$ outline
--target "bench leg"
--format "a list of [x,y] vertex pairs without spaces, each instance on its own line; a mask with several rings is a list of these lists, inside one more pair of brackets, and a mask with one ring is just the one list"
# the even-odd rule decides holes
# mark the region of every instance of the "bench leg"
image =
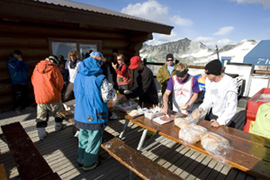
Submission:
[[130,180],[133,180],[133,173],[130,169],[129,171],[129,174]]
[[[143,152],[151,148],[162,141],[164,138],[165,140],[165,137],[161,137],[160,139],[153,142],[151,144],[147,143],[146,144],[141,151],[142,152]],[[150,143],[153,138],[154,140],[153,136],[154,137],[153,135],[149,141]]]
[[141,151],[143,143],[144,143],[145,138],[147,134],[147,131],[149,130],[145,129],[144,129],[141,137],[137,148],[138,151]]
[[122,139],[127,126],[128,126],[129,121],[130,120],[126,119],[123,129],[119,136],[119,139]]

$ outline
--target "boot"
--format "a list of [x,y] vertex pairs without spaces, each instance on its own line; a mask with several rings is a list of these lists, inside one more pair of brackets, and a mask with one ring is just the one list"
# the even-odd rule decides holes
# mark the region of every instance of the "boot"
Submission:
[[59,131],[63,129],[63,127],[62,122],[55,122],[55,131]]
[[48,134],[45,129],[44,127],[37,128],[38,130],[38,135],[40,140],[44,140],[47,136]]

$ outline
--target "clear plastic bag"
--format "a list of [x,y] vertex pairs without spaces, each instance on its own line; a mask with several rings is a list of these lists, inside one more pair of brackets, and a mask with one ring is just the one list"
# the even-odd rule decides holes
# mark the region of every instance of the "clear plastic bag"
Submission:
[[137,109],[129,110],[128,109],[127,114],[133,117],[138,116],[144,114],[144,112],[148,110],[147,108],[141,108],[138,104]]
[[186,123],[185,118],[176,117],[174,121],[175,126],[179,127],[180,129],[184,129],[185,128],[189,125],[191,124],[187,122]]
[[194,144],[199,141],[200,141],[203,136],[207,133],[207,129],[201,126],[195,124],[191,124],[187,126],[187,127],[180,129],[179,134],[179,138],[186,142],[190,144]]
[[202,146],[208,153],[220,156],[225,156],[227,153],[231,148],[228,140],[225,138],[217,134],[212,132],[208,132],[202,137],[201,142]]
[[206,111],[202,109],[197,108],[193,110],[191,114],[190,113],[186,119],[186,122],[191,123],[197,124],[199,121],[204,119],[206,115],[207,111]]
[[163,114],[162,108],[158,107],[160,106],[157,106],[153,107],[153,108],[146,111],[144,111],[144,116],[149,119],[153,119],[157,117],[164,115]]

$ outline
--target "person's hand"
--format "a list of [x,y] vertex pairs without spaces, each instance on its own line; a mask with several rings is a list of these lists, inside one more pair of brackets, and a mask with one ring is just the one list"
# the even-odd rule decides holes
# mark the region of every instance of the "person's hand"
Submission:
[[15,58],[19,61],[23,61],[22,56],[20,55],[16,55]]
[[131,91],[129,90],[124,90],[124,92],[122,93],[127,94],[131,94]]
[[112,63],[112,66],[115,70],[117,66],[117,64]]
[[218,122],[216,121],[218,120],[213,119],[211,121],[210,119],[211,125],[211,126],[215,127],[219,127],[220,126]]
[[168,107],[169,106],[165,105],[163,107],[163,112],[164,114],[168,114]]
[[181,106],[180,107],[181,110],[185,110],[189,108],[191,106],[188,104],[184,104]]

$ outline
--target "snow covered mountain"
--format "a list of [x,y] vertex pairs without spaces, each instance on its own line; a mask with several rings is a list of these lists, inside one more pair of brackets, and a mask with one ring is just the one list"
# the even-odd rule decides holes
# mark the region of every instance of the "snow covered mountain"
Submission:
[[[151,46],[144,44],[140,51],[140,56],[144,58],[151,59],[155,62],[165,62],[165,58],[168,53],[172,53],[176,59],[180,61],[189,65],[196,65],[201,66],[205,65],[209,61],[217,58],[217,54],[216,49],[212,49],[200,42],[194,42],[186,38],[177,41],[161,44],[162,45]],[[231,62],[242,62],[245,55],[259,43],[253,40],[252,40],[244,40],[238,44],[232,45],[228,45],[218,50],[220,59],[223,56],[229,56],[232,58]]]

